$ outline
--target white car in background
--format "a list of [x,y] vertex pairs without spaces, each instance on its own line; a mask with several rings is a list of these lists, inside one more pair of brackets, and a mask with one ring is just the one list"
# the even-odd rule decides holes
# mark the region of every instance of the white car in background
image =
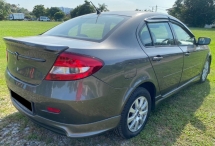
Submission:
[[50,19],[48,17],[44,16],[40,16],[39,21],[50,21]]

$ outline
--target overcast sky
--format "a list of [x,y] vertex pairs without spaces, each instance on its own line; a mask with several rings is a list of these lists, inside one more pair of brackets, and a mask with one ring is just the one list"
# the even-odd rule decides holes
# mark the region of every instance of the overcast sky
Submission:
[[[134,11],[135,9],[139,9],[143,10],[147,9],[151,9],[157,5],[158,7],[158,12],[166,12],[165,10],[172,7],[175,1],[176,0],[91,0],[96,6],[99,2],[101,4],[105,3],[110,11],[121,11],[125,10],[130,11]],[[34,6],[37,5],[42,4],[46,7],[64,7],[75,8],[76,6],[84,3],[84,0],[6,0],[6,2],[13,4],[19,4],[21,8],[22,7],[26,8],[31,11],[32,11]]]

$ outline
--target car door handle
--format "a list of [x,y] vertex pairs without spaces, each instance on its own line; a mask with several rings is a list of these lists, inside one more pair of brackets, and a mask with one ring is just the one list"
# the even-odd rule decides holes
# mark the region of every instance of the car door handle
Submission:
[[157,57],[153,57],[153,61],[160,61],[164,58],[161,56],[155,56]]
[[190,52],[186,52],[185,55],[186,56],[190,56],[191,53]]

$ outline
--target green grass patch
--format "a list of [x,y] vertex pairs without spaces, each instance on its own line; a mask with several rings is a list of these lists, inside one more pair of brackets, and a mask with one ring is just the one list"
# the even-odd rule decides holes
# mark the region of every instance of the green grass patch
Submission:
[[[11,103],[4,76],[4,72],[6,67],[6,47],[2,38],[6,36],[18,37],[38,35],[55,26],[60,23],[54,22],[19,22],[5,21],[0,23],[0,130],[12,123],[19,123],[24,132],[25,127],[30,127],[29,134],[24,133],[19,133],[19,137],[28,141],[35,140],[43,142],[47,144],[56,145],[60,142],[64,144],[73,145],[166,145],[215,145],[215,105],[214,107],[215,99],[215,64],[212,60],[211,73],[208,78],[208,81],[202,84],[195,84],[182,91],[165,101],[152,113],[147,125],[146,126],[144,131],[138,136],[130,140],[123,140],[112,132],[108,132],[94,137],[79,139],[73,139],[58,135],[48,131],[35,125],[22,115],[18,113]],[[215,56],[215,29],[208,29],[190,28],[197,37],[203,36],[210,37],[212,40],[210,47],[213,56]],[[1,140],[1,134],[0,136],[0,142]]]
[[3,40],[3,37],[9,37],[7,36],[16,37],[31,36],[38,35],[57,25],[58,24],[60,23],[55,22],[44,23],[42,22],[32,22],[14,21],[0,21],[0,118],[2,118],[16,111],[14,107],[12,105],[9,98],[9,95],[7,87],[5,81],[4,73],[6,68],[6,48],[5,44]]

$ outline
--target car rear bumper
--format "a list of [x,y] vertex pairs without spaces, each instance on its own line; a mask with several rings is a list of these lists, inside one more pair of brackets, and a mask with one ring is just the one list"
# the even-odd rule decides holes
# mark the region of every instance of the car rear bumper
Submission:
[[116,127],[120,120],[120,116],[116,116],[108,119],[97,122],[86,124],[76,125],[70,124],[66,124],[57,122],[41,117],[37,115],[33,115],[26,111],[25,109],[19,102],[12,98],[11,101],[18,111],[22,113],[28,117],[34,122],[39,125],[45,128],[60,134],[65,135],[69,137],[75,137],[73,138],[81,137],[85,137],[94,135],[107,131]]
[[[122,107],[123,95],[126,89],[116,89],[111,87],[99,80],[92,76],[88,78],[79,81],[65,82],[48,81],[44,81],[39,85],[31,85],[27,83],[23,82],[16,78],[11,75],[7,69],[5,75],[7,84],[11,94],[11,99],[14,106],[22,113],[28,116],[31,120],[44,127],[58,133],[72,137],[84,137],[93,135],[98,134],[111,129],[115,128],[118,124],[120,120],[121,111]],[[61,111],[59,114],[51,113],[46,110],[49,106],[60,109]],[[23,103],[27,102],[28,106]]]

